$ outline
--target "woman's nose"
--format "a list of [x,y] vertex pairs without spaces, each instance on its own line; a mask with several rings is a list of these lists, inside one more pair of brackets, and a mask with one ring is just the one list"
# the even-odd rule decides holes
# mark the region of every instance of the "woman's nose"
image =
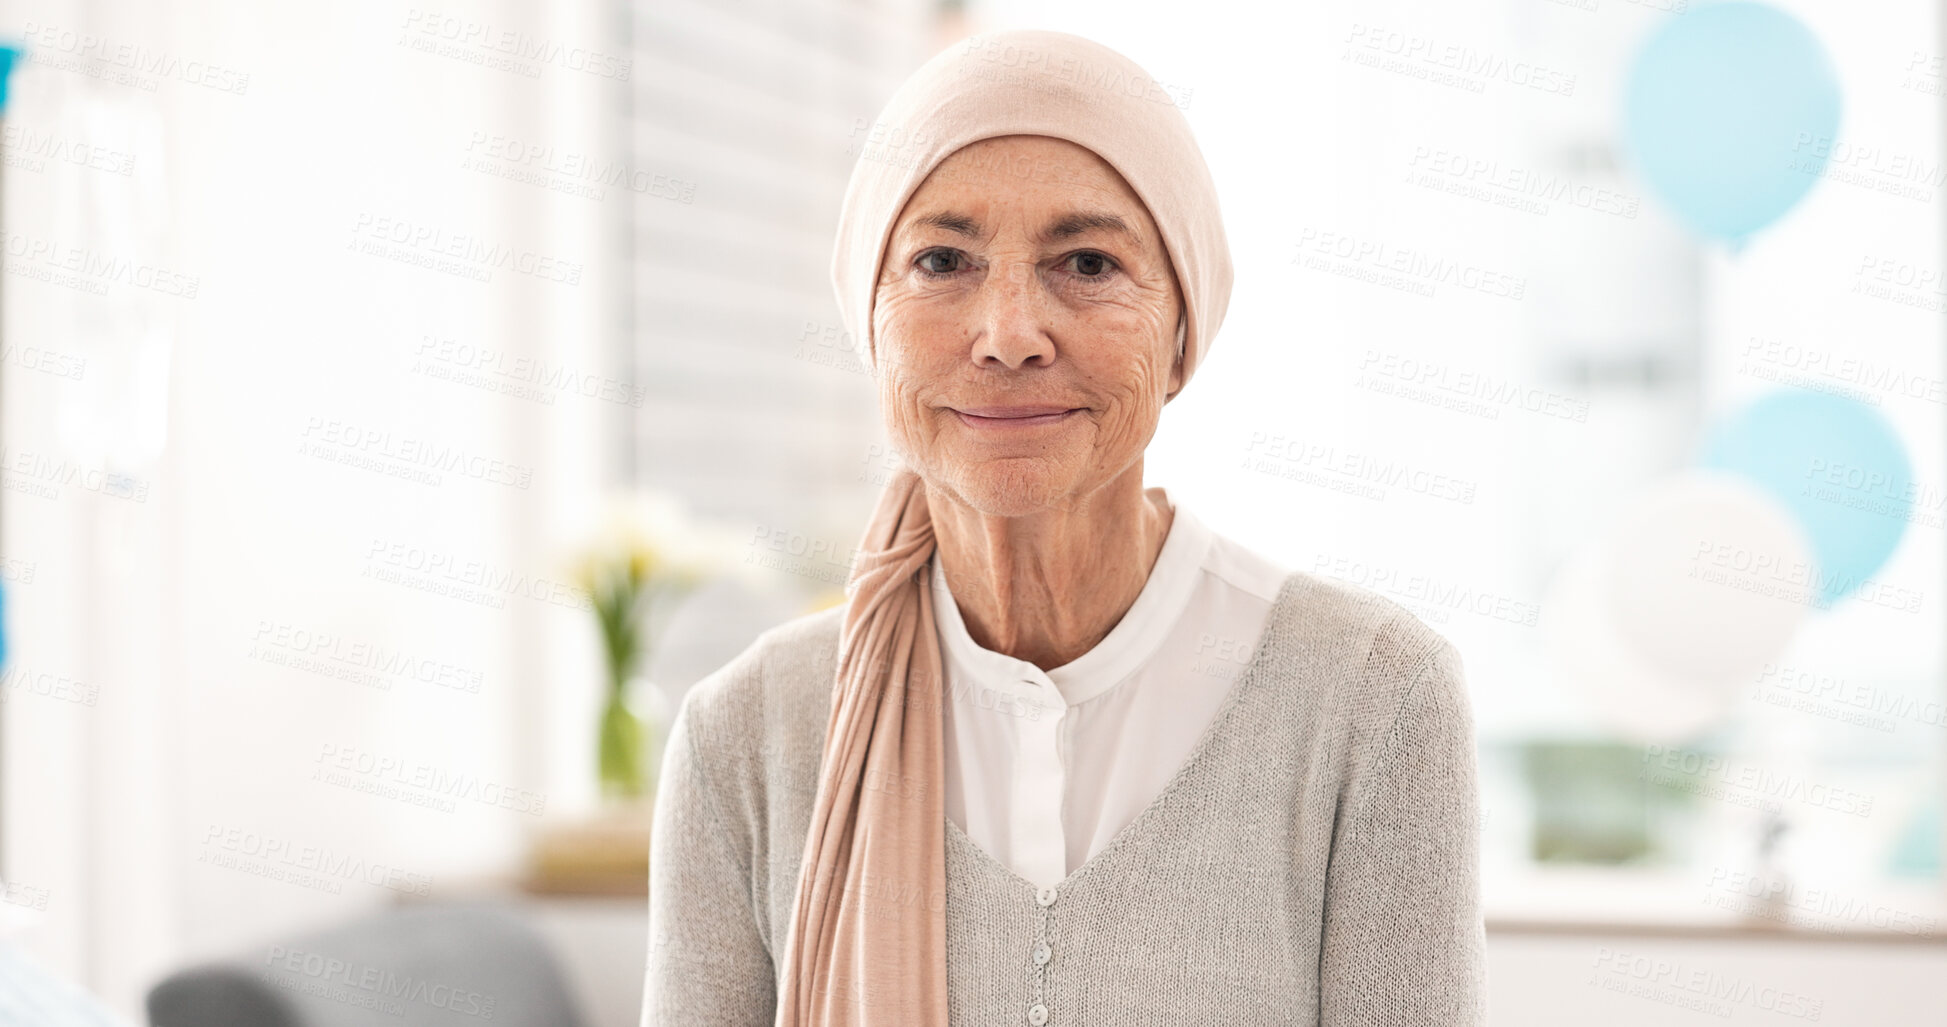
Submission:
[[996,264],[982,282],[978,333],[972,357],[978,363],[996,360],[1010,368],[1018,368],[1038,359],[1044,367],[1055,355],[1048,322],[1052,310],[1047,283],[1037,267],[1029,261],[1013,261],[1005,264]]

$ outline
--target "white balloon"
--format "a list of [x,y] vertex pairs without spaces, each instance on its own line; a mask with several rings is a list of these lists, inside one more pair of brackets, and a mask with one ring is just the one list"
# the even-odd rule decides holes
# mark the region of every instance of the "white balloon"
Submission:
[[1619,520],[1607,535],[1571,554],[1550,583],[1539,618],[1556,678],[1576,688],[1609,727],[1636,742],[1677,743],[1721,722],[1762,667],[1784,650],[1807,610],[1809,592],[1789,582],[1805,580],[1811,566],[1808,542],[1796,523],[1761,490],[1729,475],[1694,470],[1657,486]]
[[1704,682],[1747,683],[1786,647],[1809,610],[1816,570],[1809,540],[1790,513],[1764,491],[1740,477],[1717,472],[1693,471],[1674,477],[1648,494],[1611,535],[1612,562],[1607,595],[1621,635],[1653,668],[1676,677]]
[[1552,678],[1579,693],[1606,728],[1634,742],[1675,745],[1718,722],[1730,709],[1733,691],[1670,678],[1651,667],[1621,638],[1607,604],[1608,556],[1604,544],[1592,544],[1570,556],[1554,575],[1545,594],[1539,620],[1547,648]]

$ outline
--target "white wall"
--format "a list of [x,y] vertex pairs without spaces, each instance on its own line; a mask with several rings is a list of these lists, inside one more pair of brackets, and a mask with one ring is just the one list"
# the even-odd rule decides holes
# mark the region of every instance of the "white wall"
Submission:
[[[615,54],[599,3],[309,6],[216,2],[74,4],[12,1],[0,6],[0,28],[37,24],[39,57],[16,73],[6,187],[7,233],[172,271],[157,284],[83,272],[76,283],[5,277],[5,343],[65,353],[78,378],[31,369],[17,349],[4,362],[4,551],[11,573],[12,670],[84,683],[93,703],[6,688],[4,864],[13,883],[45,890],[45,916],[23,939],[37,957],[136,1016],[145,985],[178,962],[382,904],[403,888],[511,866],[539,816],[462,798],[450,812],[314,777],[323,755],[345,751],[400,762],[399,775],[438,774],[531,793],[545,814],[567,813],[590,797],[598,667],[589,620],[565,590],[564,551],[616,455],[604,443],[626,419],[626,390],[584,395],[549,374],[614,377],[618,285],[611,235],[630,210],[625,187],[577,194],[581,173],[617,159],[612,117],[621,68],[584,52]],[[345,872],[298,884],[259,873],[305,859],[307,846],[349,862]],[[139,498],[44,480],[64,467],[131,475]],[[133,156],[129,175],[62,159],[94,145]],[[372,655],[426,671],[435,684],[363,662]],[[504,32],[530,54],[496,67]],[[119,123],[150,118],[158,136],[124,135]],[[553,151],[523,165],[509,140]],[[427,455],[460,455],[421,481]],[[58,140],[34,168],[35,139]],[[465,22],[488,34],[451,40]]]

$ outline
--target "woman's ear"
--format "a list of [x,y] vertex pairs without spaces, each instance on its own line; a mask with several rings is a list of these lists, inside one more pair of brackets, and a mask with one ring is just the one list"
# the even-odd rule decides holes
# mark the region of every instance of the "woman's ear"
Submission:
[[1176,332],[1175,355],[1167,395],[1173,395],[1181,388],[1184,378],[1184,360],[1187,335],[1187,317],[1180,308]]

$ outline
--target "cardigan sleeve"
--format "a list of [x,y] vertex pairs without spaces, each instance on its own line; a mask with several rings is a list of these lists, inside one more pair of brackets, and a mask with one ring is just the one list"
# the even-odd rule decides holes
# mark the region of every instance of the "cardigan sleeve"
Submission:
[[1433,648],[1416,671],[1391,727],[1376,742],[1377,751],[1346,797],[1350,805],[1335,827],[1326,880],[1319,981],[1321,1027],[1478,1027],[1485,1022],[1484,941],[1478,883],[1479,805],[1473,720],[1458,649],[1428,628]]
[[756,926],[749,861],[726,828],[694,745],[695,689],[690,690],[671,725],[664,752],[651,835],[649,911],[650,940],[641,1027],[682,1027],[705,1024],[715,1027],[770,1027],[774,1020],[775,986],[772,957]]

